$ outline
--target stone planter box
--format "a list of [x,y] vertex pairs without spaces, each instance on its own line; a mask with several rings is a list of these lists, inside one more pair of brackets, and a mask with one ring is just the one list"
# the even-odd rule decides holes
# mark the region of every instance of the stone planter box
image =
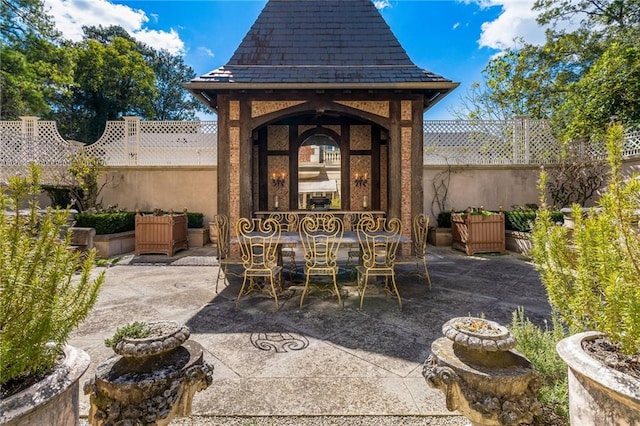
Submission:
[[585,332],[570,336],[559,342],[556,348],[559,355],[568,366],[569,382],[569,401],[570,421],[572,425],[640,425],[640,380],[606,366],[593,358],[582,349],[582,341],[599,337],[602,333],[592,332]]
[[168,256],[173,256],[175,252],[181,249],[188,249],[188,224],[186,212],[181,214],[175,214],[171,212],[165,215],[143,215],[138,211],[135,218],[135,255],[145,254],[149,253],[164,254]]
[[505,230],[505,246],[506,250],[525,255],[525,256],[529,256],[531,252],[532,247],[531,234],[528,232],[515,231],[511,230]]
[[109,258],[118,255],[133,252],[135,248],[135,231],[127,231],[125,232],[112,234],[96,235],[93,240],[94,247],[96,248],[98,257],[103,258]]
[[34,425],[63,426],[75,426],[80,424],[79,411],[79,380],[89,366],[90,360],[89,355],[81,349],[67,345],[64,349],[65,355],[64,362],[48,376],[26,389],[7,398],[0,400],[0,424],[7,426]]
[[504,214],[501,212],[489,215],[479,214],[473,214],[468,213],[452,213],[451,218],[452,226],[453,248],[464,251],[468,255],[485,252],[493,252],[504,253],[505,249],[505,239]]
[[209,240],[210,230],[206,228],[188,228],[188,243],[189,247],[202,247],[209,244]]
[[436,246],[452,246],[452,232],[451,228],[429,227],[427,236],[427,240],[429,244]]

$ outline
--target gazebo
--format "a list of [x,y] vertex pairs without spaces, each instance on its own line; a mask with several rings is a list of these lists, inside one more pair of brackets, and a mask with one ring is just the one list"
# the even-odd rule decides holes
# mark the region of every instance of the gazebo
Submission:
[[218,212],[227,214],[231,220],[251,216],[253,212],[269,210],[296,210],[309,207],[300,201],[313,185],[304,182],[310,170],[321,167],[330,180],[335,180],[339,199],[336,203],[341,210],[383,210],[390,217],[400,217],[408,231],[411,217],[423,211],[423,113],[459,85],[455,82],[416,66],[408,56],[371,0],[269,0],[227,64],[183,85],[218,115]]

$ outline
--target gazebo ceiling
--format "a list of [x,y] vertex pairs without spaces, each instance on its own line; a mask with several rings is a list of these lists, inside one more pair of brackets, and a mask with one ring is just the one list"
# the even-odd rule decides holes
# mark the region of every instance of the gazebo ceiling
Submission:
[[215,110],[218,94],[230,91],[353,90],[373,91],[398,90],[422,93],[425,97],[424,107],[427,109],[459,85],[435,73],[420,68],[413,63],[378,11],[370,0],[269,0],[253,25],[227,64],[192,80],[183,86]]

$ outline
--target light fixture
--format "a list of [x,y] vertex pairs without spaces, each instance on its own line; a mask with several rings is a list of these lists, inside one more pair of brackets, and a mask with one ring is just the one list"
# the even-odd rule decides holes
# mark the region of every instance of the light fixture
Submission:
[[368,182],[368,174],[366,173],[362,175],[357,173],[356,173],[355,177],[354,182],[357,187],[366,187]]
[[271,179],[273,187],[283,187],[285,184],[286,173],[272,173]]

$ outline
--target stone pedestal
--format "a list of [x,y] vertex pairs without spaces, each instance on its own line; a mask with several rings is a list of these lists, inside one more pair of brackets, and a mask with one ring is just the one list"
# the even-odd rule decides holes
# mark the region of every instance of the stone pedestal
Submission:
[[[192,400],[195,393],[208,387],[212,381],[213,366],[203,361],[203,349],[199,343],[187,339],[189,335],[186,326],[161,338],[141,339],[130,339],[119,346],[121,355],[113,356],[102,363],[98,368],[94,378],[85,384],[84,393],[90,395],[91,406],[88,420],[92,425],[117,424],[121,422],[134,421],[141,424],[168,425],[174,417],[191,415]],[[136,345],[135,341],[144,342]]]
[[527,359],[511,349],[515,346],[515,339],[505,328],[494,322],[478,318],[453,318],[443,326],[444,338],[437,339],[431,346],[432,354],[425,363],[423,374],[429,386],[439,389],[445,394],[447,407],[451,411],[458,410],[461,414],[470,419],[473,425],[515,425],[532,423],[534,415],[541,415],[541,406],[536,399],[540,380]]

